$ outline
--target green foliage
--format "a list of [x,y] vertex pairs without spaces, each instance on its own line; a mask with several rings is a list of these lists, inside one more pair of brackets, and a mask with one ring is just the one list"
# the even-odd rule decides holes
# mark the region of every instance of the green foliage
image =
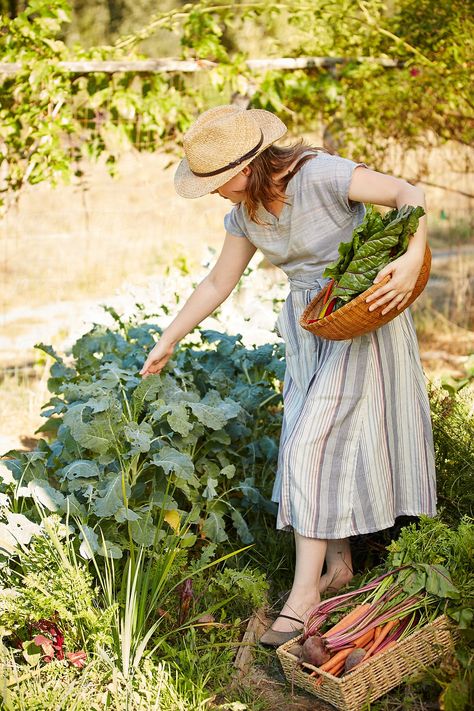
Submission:
[[112,607],[105,611],[97,606],[97,590],[87,566],[77,560],[68,541],[68,532],[57,515],[43,519],[42,529],[33,535],[28,545],[20,546],[10,568],[4,565],[0,572],[1,585],[0,596],[0,627],[22,641],[31,639],[31,625],[43,619],[56,621],[64,635],[66,648],[69,652],[79,649],[94,650],[97,645],[106,646],[111,643],[110,625],[113,613]]
[[0,159],[5,169],[2,188],[7,198],[14,196],[28,183],[32,184],[47,180],[54,185],[59,179],[68,180],[74,175],[81,177],[80,161],[84,157],[96,159],[103,154],[109,169],[113,173],[117,155],[124,147],[134,143],[153,149],[168,136],[190,124],[186,113],[187,97],[179,90],[179,82],[174,75],[151,74],[136,83],[132,74],[107,75],[102,73],[80,74],[66,72],[57,62],[73,59],[122,59],[124,54],[110,47],[95,48],[86,51],[78,47],[71,49],[60,39],[63,25],[70,22],[69,3],[65,0],[31,0],[26,9],[13,19],[3,17],[0,38],[0,60],[6,62],[21,62],[21,70],[16,75],[2,79],[2,103],[0,111],[1,137]]
[[251,604],[252,609],[256,609],[262,606],[266,600],[266,595],[268,591],[268,584],[264,573],[252,569],[238,570],[227,566],[223,571],[218,572],[212,580],[209,587],[211,594],[215,593],[220,590],[229,593],[238,594],[240,602]]
[[449,394],[447,390],[432,385],[429,390],[435,450],[435,458],[437,474],[437,485],[438,503],[443,519],[455,526],[463,514],[474,518],[474,450],[472,444],[474,440],[474,425],[472,393],[469,395],[467,387],[459,393]]
[[0,697],[4,711],[42,711],[53,708],[57,711],[101,711],[105,709],[112,711],[141,711],[145,709],[165,711],[202,711],[209,695],[205,685],[197,682],[192,684],[176,674],[169,664],[150,659],[144,660],[131,679],[124,679],[117,670],[112,669],[102,660],[95,660],[80,672],[59,662],[53,662],[27,675],[21,667],[17,667],[11,656],[4,649],[0,651]]
[[152,547],[156,535],[162,538],[170,527],[178,531],[186,516],[192,524],[184,539],[189,547],[200,537],[219,543],[229,540],[229,522],[243,543],[253,541],[245,513],[262,509],[274,512],[274,505],[264,499],[254,482],[276,466],[276,441],[281,423],[280,394],[277,385],[284,372],[283,351],[280,345],[245,348],[238,337],[205,330],[198,338],[198,348],[182,345],[164,373],[143,380],[137,375],[159,326],[118,320],[115,329],[97,326],[75,343],[71,351],[75,360],[67,364],[48,347],[40,346],[55,358],[48,385],[54,396],[42,413],[49,419],[41,429],[55,434],[49,444],[43,439],[35,453],[10,453],[3,488],[19,511],[35,519],[35,501],[50,511],[72,515],[81,522],[81,555],[88,557],[94,553],[120,558],[123,550],[136,546]]
[[473,520],[467,517],[462,519],[456,528],[452,528],[437,518],[429,518],[422,515],[418,524],[412,524],[403,528],[399,537],[388,546],[389,555],[386,564],[387,569],[392,569],[401,565],[409,564],[443,566],[447,569],[465,604],[471,604],[474,600],[474,529]]
[[[251,106],[276,112],[294,131],[325,126],[327,142],[340,151],[367,159],[369,145],[371,167],[380,169],[392,138],[405,149],[452,139],[468,144],[472,141],[472,101],[470,97],[469,56],[472,48],[473,22],[466,2],[400,0],[394,12],[381,0],[346,0],[336,3],[299,1],[274,3],[258,2],[231,3],[203,0],[156,13],[141,30],[118,39],[114,46],[99,46],[88,49],[68,45],[62,38],[71,20],[68,0],[33,0],[13,19],[4,14],[0,36],[0,61],[22,63],[18,74],[2,78],[1,130],[2,191],[9,202],[27,184],[82,176],[80,159],[102,157],[113,174],[119,152],[132,144],[144,151],[175,143],[199,112],[213,104],[229,101],[233,92],[245,93],[251,85]],[[131,60],[141,58],[137,48],[157,32],[172,34],[180,44],[183,58],[218,62],[205,78],[172,72],[157,74],[67,72],[57,63],[69,60]],[[283,70],[251,71],[245,63],[246,47],[238,41],[249,27],[262,37],[268,54],[275,56],[319,56],[347,58],[341,63],[290,72]],[[359,58],[388,57],[399,61],[395,68],[368,61],[355,61]],[[291,28],[291,33],[280,31],[282,27]]]
[[473,656],[474,584],[474,527],[472,518],[463,517],[456,527],[449,526],[438,518],[421,517],[418,525],[411,525],[403,528],[399,537],[388,546],[387,569],[410,562],[425,566],[429,564],[447,568],[460,594],[459,599],[450,604],[447,611],[457,625],[461,636],[457,639],[455,655],[447,656],[436,669],[428,669],[400,690],[395,690],[374,705],[375,711],[385,711],[396,706],[420,711],[432,702],[447,711],[465,711],[472,707],[473,681],[472,661]]
[[464,364],[465,375],[458,377],[446,376],[442,378],[442,386],[452,397],[454,395],[468,386],[472,386],[474,382],[474,353],[471,353]]

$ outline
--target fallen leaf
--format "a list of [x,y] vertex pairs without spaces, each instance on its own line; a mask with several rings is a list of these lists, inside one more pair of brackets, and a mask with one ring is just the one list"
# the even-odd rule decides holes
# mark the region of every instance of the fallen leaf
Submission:
[[85,666],[87,657],[86,653],[82,650],[75,652],[67,652],[66,657],[71,664],[79,669],[81,669]]

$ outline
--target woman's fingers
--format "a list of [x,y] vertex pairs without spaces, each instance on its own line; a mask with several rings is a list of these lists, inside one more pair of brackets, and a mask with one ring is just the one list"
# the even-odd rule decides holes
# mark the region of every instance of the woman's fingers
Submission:
[[[390,287],[388,291],[383,288],[377,291],[376,300],[372,300],[369,307],[369,311],[373,311],[381,306],[385,305],[387,303],[397,295],[397,291]],[[369,299],[366,300],[369,302]]]
[[384,291],[384,293],[377,295],[377,300],[370,304],[369,309],[370,312],[382,307],[384,307],[381,312],[382,316],[396,306],[400,308],[406,303],[412,292],[399,292],[394,288],[392,288],[388,291]]
[[407,292],[401,302],[398,304],[397,309],[399,310],[404,307],[410,298],[413,292],[413,290]]
[[160,373],[172,355],[174,348],[169,346],[161,341],[160,340],[154,347],[149,354],[143,366],[139,372],[143,377],[147,377],[149,375]]
[[387,266],[380,270],[374,279],[373,283],[376,284],[380,282],[386,277],[391,275],[393,270],[393,265],[392,267],[393,262],[387,265]]
[[382,315],[384,315],[397,306],[397,308],[404,299],[405,298],[403,294],[397,294],[394,298],[381,312]]
[[150,354],[139,372],[140,375],[150,374],[156,372],[154,368],[155,366],[155,360]]
[[151,375],[160,373],[164,366],[164,364],[162,365],[158,365],[154,363],[153,363],[145,369],[142,369],[142,371],[140,371],[140,375],[141,375],[145,378]]
[[412,294],[416,282],[416,278],[419,270],[407,253],[387,265],[379,272],[374,280],[374,284],[381,282],[385,277],[390,276],[389,280],[378,288],[366,299],[366,303],[369,304],[369,312],[382,307],[381,315],[384,315],[394,308],[400,310],[406,305]]
[[[366,303],[370,303],[379,298],[394,288],[392,283],[392,279],[389,279],[386,283],[381,285],[366,299]],[[374,286],[379,281],[374,280]],[[387,274],[384,276],[388,276]],[[378,277],[375,278],[378,279]]]
[[145,362],[140,374],[145,376],[158,373],[162,370],[168,359],[166,358],[155,358]]

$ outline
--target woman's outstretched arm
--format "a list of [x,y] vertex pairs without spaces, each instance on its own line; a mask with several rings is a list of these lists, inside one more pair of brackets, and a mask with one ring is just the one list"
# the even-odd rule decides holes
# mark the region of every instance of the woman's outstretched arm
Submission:
[[[423,262],[426,244],[427,220],[425,215],[420,219],[417,231],[411,239],[406,253],[383,268],[375,278],[374,283],[381,281],[385,276],[390,275],[391,279],[387,284],[381,287],[366,300],[371,303],[370,310],[383,306],[382,315],[395,307],[401,309],[409,298],[413,290]],[[405,205],[422,206],[426,212],[425,196],[422,189],[412,185],[404,180],[359,166],[354,170],[348,194],[349,199],[355,201],[399,208]]]
[[171,356],[178,341],[195,328],[200,322],[214,311],[229,295],[237,284],[254,253],[256,249],[246,238],[234,236],[227,233],[221,253],[215,265],[206,278],[198,285],[176,317],[164,331],[160,339],[148,356],[140,372],[144,376],[160,372]]

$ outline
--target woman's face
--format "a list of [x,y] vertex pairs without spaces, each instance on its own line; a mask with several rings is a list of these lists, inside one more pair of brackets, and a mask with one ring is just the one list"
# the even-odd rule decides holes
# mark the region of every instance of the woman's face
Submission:
[[211,193],[214,194],[218,194],[222,197],[231,201],[235,204],[242,202],[245,198],[246,189],[248,181],[248,177],[251,171],[250,167],[247,166],[235,176]]

